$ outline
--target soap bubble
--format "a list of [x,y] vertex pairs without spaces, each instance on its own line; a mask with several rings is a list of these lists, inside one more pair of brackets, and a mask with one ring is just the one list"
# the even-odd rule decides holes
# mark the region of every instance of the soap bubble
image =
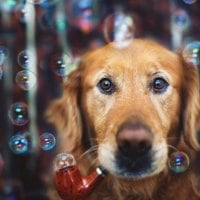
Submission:
[[0,65],[2,65],[7,57],[8,55],[8,49],[6,47],[2,46],[0,46]]
[[196,2],[198,0],[183,0],[184,3],[188,4],[192,4]]
[[169,168],[174,172],[177,173],[182,173],[186,171],[189,167],[189,163],[190,164],[188,156],[183,152],[175,152],[171,154],[168,161]]
[[186,62],[194,65],[195,66],[199,66],[200,62],[200,41],[194,41],[186,45],[183,51],[183,57]]
[[121,48],[127,47],[130,43],[132,40],[134,36],[134,26],[132,17],[121,12],[117,12],[117,13],[110,15],[106,18],[104,22],[103,29],[105,39],[108,43],[110,42],[114,42],[116,46],[116,47]]
[[28,152],[29,150],[30,145],[27,137],[27,133],[25,132],[18,132],[17,134],[12,136],[9,140],[9,147],[13,153],[18,154],[23,154]]
[[172,16],[172,24],[173,22],[176,27],[177,28],[183,30],[187,30],[185,29],[189,28],[190,24],[190,19],[188,14],[185,10],[181,9],[177,9]]
[[61,153],[57,155],[54,162],[54,167],[55,171],[57,171],[61,169],[63,169],[67,167],[75,166],[76,164],[76,163],[75,159],[73,155],[68,153]]
[[29,119],[28,118],[28,107],[25,103],[21,102],[17,102],[13,104],[12,104],[9,109],[8,114],[10,121],[11,119],[12,124],[19,126],[22,126],[28,123]]
[[30,63],[30,56],[31,56],[30,52],[29,52],[25,50],[21,51],[18,55],[18,56],[17,60],[19,65],[23,68],[28,68]]
[[46,132],[42,134],[39,139],[40,139],[40,146],[44,151],[48,151],[53,149],[54,148],[56,144],[56,140],[53,134]]
[[26,70],[21,70],[23,71],[19,71],[17,74],[15,79],[17,84],[20,88],[24,90],[28,90],[32,88],[36,85],[36,78],[35,74],[30,71]]
[[60,55],[58,54],[54,56],[51,62],[51,65],[53,70],[55,74],[59,76],[64,77],[68,75],[70,70],[74,67],[74,64],[72,56],[67,54],[64,54]]

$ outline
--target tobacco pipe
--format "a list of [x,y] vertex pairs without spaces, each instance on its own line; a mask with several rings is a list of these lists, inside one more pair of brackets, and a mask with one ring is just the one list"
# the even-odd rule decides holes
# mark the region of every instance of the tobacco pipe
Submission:
[[101,167],[97,167],[96,170],[87,176],[83,177],[82,176],[77,166],[76,167],[76,162],[72,154],[64,153],[62,153],[57,155],[55,162],[55,186],[58,193],[63,200],[82,200],[86,198],[100,181],[101,181],[106,174],[105,170]]

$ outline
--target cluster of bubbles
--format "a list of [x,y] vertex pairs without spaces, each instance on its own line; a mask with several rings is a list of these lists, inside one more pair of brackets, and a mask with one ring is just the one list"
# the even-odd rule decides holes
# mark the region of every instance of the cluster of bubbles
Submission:
[[16,82],[19,87],[23,90],[28,90],[32,88],[36,85],[36,75],[32,72],[29,69],[30,63],[31,53],[25,50],[22,50],[18,55],[17,59],[18,63],[23,69],[24,70],[19,71],[16,76],[15,79]]
[[[72,0],[62,4],[67,7],[66,14],[65,12],[66,17],[61,17],[61,21],[57,22],[54,15],[50,12],[46,11],[39,21],[40,26],[44,28],[56,28],[56,23],[65,27],[68,22],[72,25],[75,26],[85,33],[91,32],[97,26],[100,21],[100,17],[101,15],[100,11],[102,6],[99,1],[95,0]],[[121,11],[117,11],[117,12],[106,17],[103,26],[103,33],[106,41],[110,43],[110,42],[114,42],[116,47],[123,48],[129,45],[130,42],[134,36],[134,25],[132,16],[128,15]],[[25,4],[20,3],[15,9],[15,13],[19,21],[26,23],[27,9]],[[46,8],[61,2],[57,0],[27,0],[27,2],[35,5],[39,5]],[[59,11],[62,12],[64,11]]]
[[[76,0],[67,1],[53,0],[27,0],[27,4],[28,3],[35,5],[39,5],[39,6],[44,8],[45,10],[44,14],[40,17],[39,22],[40,27],[44,29],[55,28],[56,28],[56,22],[57,24],[54,14],[49,10],[48,12],[48,8],[52,8],[52,6],[57,5],[63,4],[61,7],[62,10],[66,5],[67,9],[67,12],[65,12],[65,16],[67,15],[67,21],[65,17],[60,21],[58,23],[59,27],[58,28],[62,27],[66,27],[67,22],[69,22],[84,32],[89,32],[95,28],[99,21],[100,10],[102,10],[98,7],[102,4],[97,0],[80,0],[82,1]],[[22,3],[14,5],[15,14],[19,21],[23,23],[26,23],[27,13],[28,15],[26,4]],[[63,11],[58,9],[57,9],[61,12]]]
[[[11,151],[16,154],[25,154],[30,152],[31,148],[31,146],[30,133],[25,131],[22,131],[18,132],[10,137],[8,144]],[[44,151],[49,151],[55,148],[56,144],[56,140],[54,135],[52,133],[46,132],[42,134],[41,134],[39,138],[39,147]]]
[[[8,113],[8,116],[13,125],[18,126],[22,126],[26,125],[29,121],[28,110],[28,105],[22,102],[16,102],[10,106]],[[30,149],[30,140],[28,139],[29,133],[25,131],[22,131],[18,132],[10,137],[8,144],[9,144],[9,147],[13,153],[18,154],[23,154],[28,153],[28,152]]]
[[168,163],[170,169],[175,173],[182,173],[186,171],[189,167],[190,163],[188,156],[183,152],[175,151],[177,152],[172,153],[169,158]]
[[[28,110],[28,105],[22,102],[16,102],[10,106],[8,114],[9,118],[13,125],[18,126],[22,126],[26,125],[29,121]],[[29,133],[25,131],[26,132],[19,132],[11,137],[9,141],[9,146],[12,151],[13,152],[17,154],[22,154],[27,153],[30,149],[31,143],[30,145],[30,140],[28,139],[29,135]],[[47,151],[51,150],[55,147],[56,143],[56,141],[55,137],[52,133],[46,132],[42,134],[41,134],[39,138],[39,145],[42,150]]]
[[[104,37],[107,43],[113,43],[118,48],[124,48],[129,45],[134,37],[134,24],[133,17],[121,11],[118,11],[106,17],[103,24],[103,31]],[[68,20],[72,25],[77,27],[84,32],[87,33],[93,30],[98,24],[100,18],[98,0],[72,0],[67,2],[68,11],[67,14]],[[16,83],[21,89],[26,91],[34,87],[37,81],[35,74],[29,70],[31,53],[23,49],[18,55],[17,59],[18,63],[23,69],[17,73],[15,79]],[[16,102],[10,106],[8,115],[13,125],[20,126],[26,125],[29,121],[28,106],[22,102]],[[12,151],[17,154],[21,154],[29,152],[31,144],[30,139],[30,133],[26,132],[18,132],[9,139],[9,146]],[[51,66],[56,75],[63,77],[67,76],[69,73],[69,69],[74,67],[72,56],[67,54],[60,55],[56,55],[51,62]],[[194,41],[185,46],[183,53],[183,56],[186,62],[193,64],[195,66],[199,66],[200,62],[200,41]],[[188,167],[189,163],[188,159],[184,154],[179,152],[178,154],[172,154],[169,161],[170,168],[176,172],[183,172]],[[177,9],[173,14],[172,19],[177,28],[185,30],[190,26],[190,19],[187,12],[182,9]],[[47,151],[52,150],[56,144],[56,140],[54,135],[48,132],[45,132],[39,136],[39,145],[42,150]],[[8,5],[15,9],[15,14],[19,21],[26,23],[27,14],[26,4],[22,3],[17,4],[17,1],[12,1],[16,3]],[[27,0],[28,3],[35,5],[39,5],[45,8],[47,8],[59,2],[59,0]],[[54,22],[51,13],[46,12],[41,18],[40,22],[43,27],[51,27]],[[63,153],[57,156],[57,163],[59,167],[68,164],[73,160],[70,156]],[[8,50],[4,47],[0,45],[0,80],[3,74],[3,70],[2,66],[8,54]],[[189,4],[194,4],[197,0],[183,0],[184,3]],[[65,21],[61,21],[60,24],[65,24]],[[62,19],[66,21],[66,18]]]

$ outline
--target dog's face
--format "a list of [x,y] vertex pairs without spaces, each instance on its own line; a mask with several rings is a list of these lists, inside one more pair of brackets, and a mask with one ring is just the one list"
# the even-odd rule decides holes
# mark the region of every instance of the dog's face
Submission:
[[183,79],[182,68],[181,64],[177,56],[166,50],[148,43],[133,42],[127,49],[116,49],[112,45],[99,50],[95,55],[95,60],[92,56],[87,62],[91,63],[83,75],[84,79],[83,81],[84,107],[90,121],[94,126],[96,137],[99,142],[98,157],[99,163],[110,172],[116,175],[129,178],[133,177],[150,176],[163,170],[166,165],[168,154],[168,149],[167,138],[171,131],[175,131],[179,123],[180,115],[180,109],[181,87]]
[[[190,146],[197,147],[197,142],[195,136],[196,117],[191,112],[197,113],[199,106],[198,84],[194,67],[188,67],[184,68],[183,64],[179,56],[152,42],[140,40],[134,40],[131,45],[123,49],[118,49],[111,44],[86,55],[83,59],[78,70],[72,74],[65,86],[65,92],[61,101],[56,103],[53,113],[58,112],[58,106],[61,110],[61,103],[65,107],[77,107],[77,109],[71,108],[74,117],[74,128],[76,132],[64,126],[71,126],[70,122],[62,126],[60,121],[57,125],[59,132],[65,132],[62,140],[71,141],[76,146],[80,145],[81,138],[88,137],[96,142],[97,146],[97,162],[112,174],[124,178],[138,179],[155,175],[166,169],[167,165],[168,153],[170,145],[177,145],[183,133]],[[78,131],[75,126],[80,125],[82,121],[88,132],[83,135],[82,131]],[[70,100],[73,104],[69,105],[69,95],[73,93],[72,90],[76,90],[75,98]],[[70,120],[70,113],[67,108],[62,109],[62,113],[67,112],[66,116],[66,120]],[[77,86],[72,87],[72,78],[77,81],[73,84]],[[66,144],[62,144],[64,150]],[[74,105],[77,101],[79,105]]]

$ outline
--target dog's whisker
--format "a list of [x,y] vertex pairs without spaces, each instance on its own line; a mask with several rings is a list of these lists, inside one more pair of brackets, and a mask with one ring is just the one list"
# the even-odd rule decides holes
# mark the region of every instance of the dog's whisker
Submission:
[[[175,151],[179,151],[175,146],[168,144],[167,143],[167,147],[170,149],[174,150]],[[156,149],[156,151],[159,151],[163,149],[163,147],[159,147],[161,148]]]
[[177,151],[179,150],[175,147],[169,144],[167,146],[172,149],[176,151]]
[[89,138],[89,140],[92,144],[95,143],[101,143],[103,141],[97,138]]
[[95,145],[93,146],[84,152],[80,157],[80,159],[81,159],[87,155],[93,153],[95,153],[97,150],[99,146],[100,145]]

